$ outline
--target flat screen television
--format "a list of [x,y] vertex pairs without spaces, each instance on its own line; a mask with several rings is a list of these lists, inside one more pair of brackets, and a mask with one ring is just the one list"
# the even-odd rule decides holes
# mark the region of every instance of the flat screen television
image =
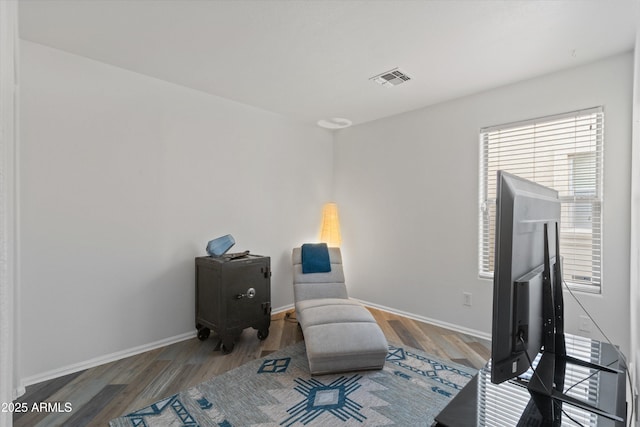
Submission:
[[[492,362],[491,381],[497,384],[525,373],[530,367],[529,360],[534,360],[543,346],[543,305],[545,252],[547,251],[551,265],[557,265],[555,226],[561,222],[561,204],[557,191],[505,172],[498,171],[494,272],[493,312],[492,333]],[[547,242],[545,242],[545,227],[552,226],[554,233],[547,233]]]
[[534,360],[538,357],[535,369],[529,379],[527,387],[535,404],[546,421],[559,421],[562,402],[574,405],[597,414],[618,421],[622,418],[605,412],[590,404],[566,395],[563,391],[566,362],[587,366],[593,369],[617,373],[617,371],[567,356],[564,335],[564,306],[562,290],[562,274],[560,248],[561,203],[557,191],[503,171],[497,171],[497,201],[495,243],[491,364],[491,381],[497,384],[520,376],[534,365]]

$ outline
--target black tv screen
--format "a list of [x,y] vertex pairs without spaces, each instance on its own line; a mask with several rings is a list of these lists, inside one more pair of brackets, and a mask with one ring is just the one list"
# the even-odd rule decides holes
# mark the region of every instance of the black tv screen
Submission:
[[[497,203],[495,247],[492,332],[491,381],[496,384],[518,376],[527,371],[543,345],[543,274],[546,248],[552,266],[556,261],[556,226],[560,223],[561,205],[557,191],[500,170],[497,177]],[[545,226],[554,232],[548,232],[548,241],[545,245]]]

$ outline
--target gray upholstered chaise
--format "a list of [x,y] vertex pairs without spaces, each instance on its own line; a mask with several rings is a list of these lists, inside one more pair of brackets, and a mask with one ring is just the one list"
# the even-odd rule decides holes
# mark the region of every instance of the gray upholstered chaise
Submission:
[[384,334],[369,311],[359,303],[348,298],[342,265],[342,258],[339,248],[329,248],[331,271],[327,273],[302,274],[301,248],[294,248],[293,254],[295,307],[298,320],[303,332],[311,374],[322,374],[355,370],[380,369],[384,366],[388,348]]

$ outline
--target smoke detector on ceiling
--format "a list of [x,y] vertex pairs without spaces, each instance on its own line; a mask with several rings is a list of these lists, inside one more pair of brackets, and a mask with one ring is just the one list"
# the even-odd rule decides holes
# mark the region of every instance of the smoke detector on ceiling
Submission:
[[385,86],[396,86],[412,79],[398,68],[393,69],[372,77],[370,79],[379,84]]

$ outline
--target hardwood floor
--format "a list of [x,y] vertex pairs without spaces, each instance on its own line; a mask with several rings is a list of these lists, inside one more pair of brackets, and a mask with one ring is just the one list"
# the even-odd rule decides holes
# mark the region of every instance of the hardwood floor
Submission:
[[[52,404],[61,402],[56,411],[14,413],[14,426],[107,426],[109,420],[141,408],[161,399],[246,363],[304,339],[295,319],[295,312],[273,314],[269,337],[262,342],[257,339],[255,330],[249,328],[244,331],[231,354],[222,355],[219,342],[214,334],[204,342],[195,338],[28,387],[25,395],[15,402],[25,404],[30,409],[41,402]],[[407,345],[448,360],[476,368],[483,367],[490,355],[490,342],[379,310],[369,308],[384,332],[389,342]]]

